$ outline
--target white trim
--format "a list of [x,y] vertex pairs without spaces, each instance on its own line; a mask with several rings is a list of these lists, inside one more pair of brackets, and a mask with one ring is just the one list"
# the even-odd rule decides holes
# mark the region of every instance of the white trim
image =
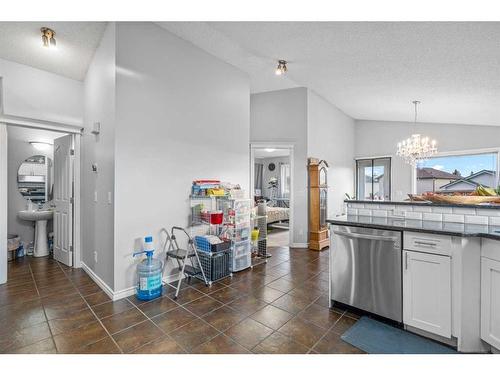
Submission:
[[81,165],[81,134],[76,134],[73,136],[74,140],[74,148],[75,152],[74,159],[74,166],[73,170],[74,174],[73,180],[74,186],[73,225],[73,268],[81,268],[81,179],[80,171]]
[[107,285],[95,272],[82,261],[81,263],[81,267],[98,286],[112,299],[115,300],[114,297],[115,294],[112,288]]
[[[283,142],[250,142],[250,197],[253,202],[254,198],[254,179],[255,149],[266,148],[289,149],[290,175],[290,186],[289,209],[290,209],[289,216],[289,246],[292,247],[294,236],[294,202],[295,204],[294,170],[295,166],[294,153],[295,144]],[[308,229],[309,228],[305,228],[307,233]]]
[[[115,291],[110,287],[89,267],[82,261],[81,263],[81,267],[98,286],[114,301],[134,295],[136,291],[136,286],[132,286],[119,291]],[[169,283],[174,282],[179,280],[180,273],[176,273],[176,274],[163,277],[163,283]]]
[[41,120],[23,117],[3,114],[0,114],[0,122],[3,122],[9,125],[14,125],[23,127],[54,131],[67,133],[74,134],[81,134],[84,129],[80,126],[70,125],[57,122]]
[[307,243],[292,243],[290,246],[290,247],[295,248],[307,248],[307,249],[309,248],[309,244]]
[[7,273],[8,241],[7,237],[8,227],[7,207],[8,203],[7,193],[8,189],[7,178],[7,172],[8,166],[7,162],[8,158],[8,143],[6,125],[0,122],[0,210],[3,214],[0,215],[0,284],[7,283]]

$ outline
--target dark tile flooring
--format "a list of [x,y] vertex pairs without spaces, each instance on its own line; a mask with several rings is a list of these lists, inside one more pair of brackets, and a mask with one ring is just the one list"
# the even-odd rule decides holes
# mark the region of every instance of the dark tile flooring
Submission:
[[271,248],[272,257],[267,263],[235,274],[208,287],[197,281],[185,285],[177,300],[173,300],[173,288],[166,285],[163,297],[147,303],[132,297],[112,302],[82,269],[68,268],[49,258],[26,258],[8,264],[9,282],[0,286],[0,353],[295,353],[362,353],[358,349],[342,341],[339,336],[356,321],[358,317],[346,311],[328,309],[328,253],[283,247]]

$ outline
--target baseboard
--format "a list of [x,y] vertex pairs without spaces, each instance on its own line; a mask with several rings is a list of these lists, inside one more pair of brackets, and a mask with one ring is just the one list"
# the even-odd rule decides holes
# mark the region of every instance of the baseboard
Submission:
[[292,248],[309,248],[309,244],[307,243],[293,243],[289,246]]
[[114,297],[114,293],[113,289],[106,284],[95,272],[82,261],[81,263],[81,267],[98,286],[113,300],[115,300]]
[[[83,262],[81,262],[81,267],[102,290],[114,301],[128,297],[135,294],[136,290],[136,286],[132,286],[118,291],[114,291],[89,267]],[[179,273],[162,278],[164,283],[169,283],[174,282],[179,280]]]

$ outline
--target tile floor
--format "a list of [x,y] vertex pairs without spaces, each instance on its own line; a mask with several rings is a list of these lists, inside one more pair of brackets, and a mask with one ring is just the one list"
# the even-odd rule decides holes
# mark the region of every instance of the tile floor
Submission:
[[240,272],[209,287],[195,280],[189,285],[185,284],[177,300],[172,300],[173,288],[166,285],[164,297],[150,302],[144,302],[132,297],[112,302],[89,277],[83,270],[68,268],[49,258],[29,258],[9,263],[9,282],[0,286],[0,353],[316,353],[362,353],[358,349],[342,341],[339,336],[356,321],[357,317],[349,312],[328,309],[328,253],[282,247],[270,249],[273,257],[265,264]]

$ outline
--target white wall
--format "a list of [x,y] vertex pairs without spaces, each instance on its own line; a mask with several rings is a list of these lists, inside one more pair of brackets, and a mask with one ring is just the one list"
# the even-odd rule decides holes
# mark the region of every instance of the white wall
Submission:
[[[190,187],[193,179],[202,178],[216,178],[240,184],[249,192],[249,79],[243,73],[157,26],[150,23],[119,23],[116,27],[116,62],[117,66],[116,101],[115,218],[115,290],[121,290],[134,286],[136,262],[132,257],[132,252],[138,249],[142,238],[151,233],[158,248],[159,230],[163,227],[169,228],[174,225],[184,226],[188,225]],[[171,263],[168,272],[173,272]]]
[[[5,183],[7,179],[8,143],[6,125],[1,123],[0,124],[0,212],[7,212],[7,183]],[[7,219],[6,215],[0,215],[0,284],[7,282]]]
[[[7,126],[8,138],[8,231],[9,234],[16,234],[20,236],[26,248],[31,241],[34,241],[34,222],[19,219],[17,214],[21,210],[26,209],[27,201],[18,191],[17,176],[19,166],[28,158],[35,155],[42,155],[48,157],[53,160],[53,148],[42,151],[36,149],[28,142],[32,140],[38,140],[37,136],[30,137],[29,133],[40,134],[44,132],[30,129],[25,129],[10,125]],[[48,135],[47,140],[53,137]],[[47,133],[52,135],[52,131]]]
[[[115,126],[115,23],[109,23],[89,68],[84,82],[85,104],[85,112],[84,133],[82,137],[81,170],[81,223],[82,259],[83,263],[95,272],[111,289],[114,285],[114,190]],[[96,136],[90,133],[95,122],[101,122],[101,133]],[[91,167],[93,163],[97,163],[98,169],[97,173],[93,172]],[[97,202],[94,201],[94,193],[97,193]],[[108,202],[108,194],[111,194],[111,203]],[[95,262],[94,252],[98,254]]]
[[395,155],[396,146],[398,142],[409,137],[413,133],[418,132],[438,141],[438,151],[443,152],[469,150],[485,148],[500,147],[500,127],[490,126],[447,124],[419,123],[415,126],[412,122],[396,122],[364,121],[356,121],[355,130],[355,151],[356,157],[387,156],[392,155],[392,200],[404,200],[411,191],[411,167],[403,162],[403,160]]
[[354,164],[355,132],[355,121],[311,90],[308,90],[308,134],[307,138],[308,146],[308,157],[313,157],[325,160],[329,163],[328,178],[329,189],[328,194],[328,217],[332,218],[343,213],[344,207],[345,192],[353,196],[354,188],[354,173],[353,168]]
[[307,168],[307,88],[294,88],[255,94],[252,94],[250,100],[250,142],[270,142],[294,144],[293,209],[293,244],[308,244],[308,219]]
[[2,59],[0,59],[0,78],[2,79],[3,93],[2,97],[5,114],[43,120],[59,122],[71,125],[81,125],[83,118],[83,86],[82,82],[63,77],[58,75],[34,68]]

